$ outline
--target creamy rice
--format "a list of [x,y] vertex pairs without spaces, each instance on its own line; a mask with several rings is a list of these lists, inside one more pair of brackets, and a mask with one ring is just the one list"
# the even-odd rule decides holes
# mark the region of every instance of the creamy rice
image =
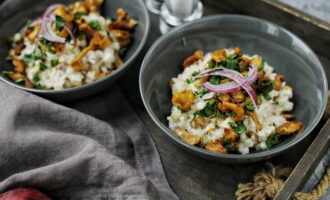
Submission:
[[[193,81],[186,81],[194,79],[194,73],[209,70],[209,62],[213,59],[210,52],[203,57],[203,59],[185,68],[183,72],[171,80],[171,86],[173,94],[181,92],[185,90],[190,90],[195,94],[194,100],[189,110],[183,111],[176,106],[172,107],[171,115],[167,118],[169,122],[169,127],[180,136],[179,130],[184,130],[189,134],[198,136],[202,138],[201,143],[196,144],[201,147],[205,147],[206,144],[221,140],[223,141],[225,129],[232,129],[231,123],[235,123],[232,116],[218,117],[208,117],[209,121],[205,127],[195,127],[191,125],[196,116],[196,112],[206,107],[207,103],[214,100],[216,97],[216,93],[208,92],[201,96],[195,95],[206,89],[200,86],[199,80]],[[259,105],[255,112],[262,127],[262,130],[257,130],[255,123],[251,116],[245,114],[243,122],[247,130],[240,134],[236,144],[236,148],[239,153],[244,154],[249,153],[251,148],[259,150],[263,150],[267,149],[266,141],[271,135],[275,133],[276,128],[288,122],[287,120],[282,114],[293,109],[293,103],[289,100],[292,96],[292,88],[287,86],[285,82],[282,82],[282,86],[280,90],[272,90],[267,99],[263,96],[259,96]],[[269,77],[270,81],[274,81],[277,74],[275,73],[273,68],[268,63],[264,62],[263,68],[266,76]],[[234,49],[226,49],[227,56],[234,54]],[[256,57],[260,57],[257,55],[252,56],[244,55],[242,56],[251,60]],[[255,134],[251,135],[250,132]]]

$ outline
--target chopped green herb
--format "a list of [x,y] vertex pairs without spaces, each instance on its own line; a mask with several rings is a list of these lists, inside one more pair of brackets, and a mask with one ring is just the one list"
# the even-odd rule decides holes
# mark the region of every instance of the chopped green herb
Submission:
[[84,15],[86,14],[83,12],[77,12],[76,14],[75,12],[74,18],[75,16],[75,20],[81,19],[80,18]]
[[238,68],[238,62],[239,64],[238,60],[234,59],[227,59],[226,63],[225,68],[235,70]]
[[187,44],[187,39],[184,37],[181,38],[182,44],[184,46],[188,45]]
[[250,101],[250,97],[245,97],[244,99],[244,103],[249,103]]
[[201,71],[199,69],[198,71],[194,71],[192,74],[192,76],[195,76],[201,73]]
[[215,85],[220,84],[221,78],[218,76],[210,76],[209,81],[210,83],[215,84]]
[[208,134],[208,132],[204,132],[206,133],[203,133],[202,137],[206,137]]
[[240,121],[238,122],[230,122],[228,123],[233,130],[238,134],[242,134],[246,132],[247,132],[247,128],[243,122],[244,121]]
[[215,62],[211,60],[211,61],[208,62],[208,64],[210,68],[214,68],[215,66]]
[[47,69],[47,67],[44,63],[40,63],[40,70],[43,71]]
[[239,56],[235,54],[230,54],[232,55],[228,55],[226,59],[228,60],[232,60],[237,58]]
[[10,75],[14,73],[15,72],[9,71],[2,71],[2,73],[6,75]]
[[194,112],[194,116],[198,115],[204,117],[208,117],[223,116],[224,114],[218,109],[216,105],[218,104],[215,102],[211,103],[213,102],[208,102],[204,108],[200,110],[196,110],[198,111]]
[[235,149],[232,145],[230,141],[231,140],[225,139],[223,141],[223,145],[225,149],[229,152],[235,151]]
[[30,63],[35,61],[41,58],[39,57],[35,54],[25,54],[23,58],[23,59],[26,63]]
[[258,104],[260,104],[262,103],[262,95],[259,95],[257,96]]
[[191,79],[186,79],[185,82],[189,84],[190,84],[195,80]]
[[25,85],[25,80],[23,79],[19,79],[15,81],[17,83],[23,85]]
[[57,60],[51,60],[51,66],[53,67],[59,64],[59,61]]
[[13,57],[9,55],[8,57],[7,55],[6,59],[5,57],[6,61],[12,61],[13,59]]
[[93,20],[89,22],[89,24],[92,28],[96,30],[100,30],[101,28],[100,23],[98,21],[94,20]]
[[127,47],[122,47],[121,49],[120,47],[119,54],[122,58],[125,54],[127,50]]
[[40,81],[39,73],[35,73],[33,77],[33,81],[37,82]]
[[275,105],[279,105],[279,102],[278,101],[274,101],[273,104]]
[[231,117],[236,117],[237,115],[235,112],[231,111],[228,112]]
[[66,25],[66,21],[61,17],[60,16],[56,16],[55,23],[56,29],[58,30],[60,30]]
[[38,84],[36,85],[36,89],[45,89],[42,85]]
[[200,97],[200,98],[206,94],[209,93],[208,91],[203,88],[199,91],[194,92],[194,95]]
[[272,98],[269,95],[269,93],[275,89],[274,84],[272,81],[268,80],[269,81],[265,81],[261,83],[260,88],[257,89],[263,94],[263,95],[266,100],[270,100]]
[[245,107],[246,109],[250,111],[254,111],[255,108],[254,105],[250,104],[247,104]]
[[258,67],[259,71],[260,70],[264,69],[265,62],[263,60]]
[[276,133],[268,137],[265,143],[266,143],[267,148],[271,148],[273,146],[278,144],[279,142],[279,137],[283,134],[279,133]]
[[40,39],[40,43],[48,47],[49,48],[53,47],[54,44],[50,41],[49,41],[43,37],[41,38]]

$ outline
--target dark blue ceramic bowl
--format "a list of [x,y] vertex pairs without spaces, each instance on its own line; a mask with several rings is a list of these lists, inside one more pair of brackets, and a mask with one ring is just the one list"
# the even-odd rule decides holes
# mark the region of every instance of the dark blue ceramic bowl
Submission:
[[[327,93],[328,87],[325,73],[321,64],[314,52],[301,40],[296,36],[287,30],[272,23],[259,19],[251,17],[236,15],[218,15],[204,18],[200,20],[179,27],[158,39],[149,50],[145,57],[141,68],[139,81],[141,94],[145,107],[153,120],[173,142],[189,152],[204,158],[230,163],[240,163],[258,161],[270,158],[284,152],[293,147],[310,134],[321,118],[325,108],[327,100]],[[182,72],[181,62],[198,49],[208,52],[223,48],[236,47],[240,47],[244,53],[251,55],[257,54],[263,57],[269,64],[275,68],[276,72],[285,75],[285,80],[294,90],[294,96],[293,100],[295,104],[293,112],[297,120],[303,122],[304,126],[300,133],[289,138],[278,145],[268,150],[262,151],[256,151],[246,155],[230,154],[221,154],[210,152],[200,148],[187,144],[177,137],[168,127],[168,122],[165,118],[171,113],[171,89],[168,84],[170,79]],[[187,44],[183,46],[182,41],[182,37],[186,38]]]
[[[5,82],[11,85],[51,99],[61,101],[79,99],[96,93],[108,87],[124,74],[124,72],[131,66],[133,61],[138,55],[145,43],[149,32],[150,24],[149,14],[142,0],[105,0],[101,8],[102,15],[109,17],[117,17],[116,10],[119,8],[123,8],[128,12],[130,16],[138,20],[138,24],[134,32],[134,41],[128,49],[127,53],[124,58],[125,64],[119,69],[104,78],[88,84],[78,87],[60,90],[43,90],[26,88],[13,82],[5,76],[1,74],[0,79]],[[32,1],[22,0],[8,0],[0,4],[0,71],[13,69],[12,67],[5,59],[8,54],[9,46],[8,39],[11,37],[23,27],[29,19],[33,19],[41,15],[49,5],[57,3],[69,4],[78,0],[36,0]]]

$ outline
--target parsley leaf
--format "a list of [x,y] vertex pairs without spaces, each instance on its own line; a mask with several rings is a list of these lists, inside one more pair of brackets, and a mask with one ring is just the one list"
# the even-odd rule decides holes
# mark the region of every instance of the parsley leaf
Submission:
[[47,69],[47,67],[44,63],[40,63],[40,70],[43,71]]
[[58,30],[60,30],[66,25],[66,21],[61,17],[60,16],[56,16],[55,23],[56,29]]
[[238,60],[234,59],[227,59],[226,63],[225,68],[235,70],[238,68],[238,62],[239,64]]
[[225,139],[223,141],[223,145],[225,149],[229,152],[235,151],[235,149],[232,145],[230,141],[231,140]]
[[265,143],[266,143],[267,148],[271,148],[273,146],[277,145],[279,142],[279,137],[283,134],[281,133],[276,133],[274,134],[269,136],[266,141]]
[[38,84],[36,85],[36,89],[45,89],[42,85]]
[[214,68],[215,66],[215,62],[211,60],[211,61],[208,62],[208,64],[210,68]]
[[89,24],[92,28],[96,30],[100,30],[101,28],[100,23],[98,21],[94,20],[93,20],[89,22]]
[[258,67],[259,71],[260,70],[264,69],[265,62],[263,60]]
[[53,67],[59,64],[59,61],[57,60],[51,60],[51,66]]
[[228,123],[233,130],[238,134],[242,134],[246,132],[247,132],[247,128],[243,122],[244,121],[240,121],[238,122],[230,122]]
[[245,107],[246,109],[250,111],[254,111],[255,108],[254,105],[250,104],[247,104]]
[[74,16],[75,20],[81,19],[80,18],[84,15],[86,14],[83,12],[77,12],[77,14],[76,12]]
[[217,102],[208,102],[204,108],[200,110],[196,110],[198,111],[194,112],[194,116],[198,115],[204,117],[211,117],[220,116],[224,116],[224,115],[217,107]]
[[201,73],[201,71],[199,69],[198,71],[194,71],[192,74],[192,76],[195,76]]
[[203,88],[204,89],[202,89],[199,91],[194,92],[194,95],[200,97],[200,98],[206,94],[209,93],[208,91]]
[[33,76],[33,81],[37,82],[40,81],[39,73],[35,73]]
[[15,72],[9,71],[2,71],[2,73],[6,75],[10,75],[14,73]]
[[215,85],[220,84],[221,78],[218,76],[210,76],[209,81],[210,83],[215,84]]
[[121,49],[120,47],[119,54],[122,58],[125,54],[127,50],[127,47],[122,47]]
[[26,63],[30,63],[35,61],[39,59],[41,57],[39,57],[35,54],[25,54],[23,58],[23,59]]
[[15,81],[17,83],[21,85],[25,85],[25,80],[23,79],[19,79]]

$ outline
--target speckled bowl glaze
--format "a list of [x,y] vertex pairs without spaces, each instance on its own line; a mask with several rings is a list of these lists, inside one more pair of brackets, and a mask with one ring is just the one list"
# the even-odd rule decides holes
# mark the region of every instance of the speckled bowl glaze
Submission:
[[[123,59],[125,63],[122,67],[104,78],[88,84],[73,88],[58,90],[48,90],[30,89],[17,84],[13,82],[5,76],[1,74],[0,79],[9,84],[18,88],[29,91],[47,98],[59,101],[76,100],[96,93],[108,87],[118,79],[131,66],[133,61],[138,55],[145,43],[149,32],[150,24],[149,15],[142,0],[106,0],[101,8],[101,14],[108,17],[116,17],[116,10],[119,8],[123,8],[128,12],[130,16],[138,20],[138,24],[133,35],[134,35],[134,40],[132,44],[128,49],[127,53]],[[29,19],[33,19],[41,15],[49,5],[56,3],[68,4],[77,1],[75,0],[36,0],[32,1],[20,0],[8,0],[0,4],[0,71],[12,69],[10,63],[6,62],[5,58],[8,54],[9,46],[8,39],[11,37],[23,27]]]
[[[187,24],[175,29],[157,40],[149,50],[145,57],[141,68],[139,80],[141,95],[145,106],[152,119],[173,142],[189,152],[203,158],[229,163],[242,163],[259,161],[270,158],[286,151],[300,142],[311,133],[321,118],[324,111],[327,100],[327,93],[328,87],[325,73],[321,64],[314,52],[301,40],[289,31],[274,24],[263,20],[247,16],[233,15],[218,15],[204,18],[200,20]],[[257,54],[264,58],[267,63],[274,67],[276,72],[284,75],[287,84],[293,87],[294,98],[292,99],[295,104],[292,114],[296,115],[296,120],[303,122],[304,126],[301,132],[285,140],[279,144],[268,150],[262,151],[253,151],[249,154],[245,155],[235,154],[221,154],[215,153],[187,144],[177,137],[168,127],[168,122],[166,118],[171,112],[171,89],[168,83],[171,78],[176,76],[182,72],[181,62],[198,49],[208,52],[223,48],[236,47],[240,47],[245,54],[252,55]],[[186,38],[187,44],[183,46],[182,41],[183,36]]]

